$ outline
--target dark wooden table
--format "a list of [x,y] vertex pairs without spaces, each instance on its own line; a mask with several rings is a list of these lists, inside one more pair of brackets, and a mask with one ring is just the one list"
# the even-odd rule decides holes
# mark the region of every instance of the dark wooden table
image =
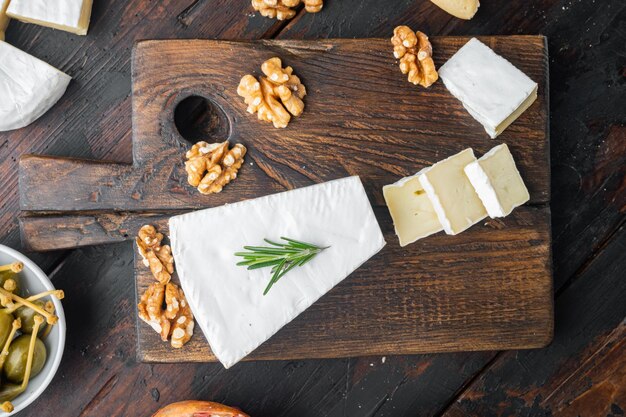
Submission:
[[550,62],[553,257],[556,306],[556,329],[553,344],[542,350],[353,358],[337,360],[243,363],[226,372],[219,364],[148,365],[135,362],[135,302],[132,275],[133,251],[130,243],[45,254],[30,254],[67,293],[68,339],[61,368],[48,391],[19,416],[147,416],[167,403],[187,399],[206,399],[237,405],[255,417],[304,416],[417,416],[446,415],[587,416],[624,415],[626,411],[626,161],[626,3],[622,0],[501,1],[485,0],[474,20],[464,22],[446,14],[426,0],[327,0],[321,14],[300,13],[289,22],[278,22],[253,14],[248,0],[95,0],[89,36],[81,37],[14,21],[7,32],[7,41],[70,74],[74,79],[63,99],[46,115],[29,127],[0,135],[0,242],[20,250],[18,226],[17,160],[21,154],[32,153],[131,162],[130,61],[133,42],[143,39],[192,38],[247,39],[270,38],[389,37],[395,25],[406,24],[432,35],[544,34],[549,38]]

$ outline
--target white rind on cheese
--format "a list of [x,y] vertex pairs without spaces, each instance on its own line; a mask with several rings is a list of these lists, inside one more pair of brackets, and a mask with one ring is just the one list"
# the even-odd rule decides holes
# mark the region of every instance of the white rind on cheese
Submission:
[[[226,368],[231,367],[268,339],[380,250],[386,244],[362,184],[357,176],[342,179],[246,201],[172,217],[170,221],[170,238],[176,266],[181,284],[196,319],[215,355]],[[263,239],[278,240],[282,236],[329,247],[303,266],[290,271],[263,297],[263,292],[270,279],[270,268],[249,271],[235,264],[242,260],[233,254],[247,245],[264,245]]]
[[465,166],[476,160],[472,149],[468,148],[429,167],[422,170],[418,178],[429,198],[446,233],[452,235],[460,233],[487,217],[487,213],[481,201],[464,171]]
[[537,84],[512,64],[477,39],[473,38],[451,57],[439,70],[439,75],[449,91],[457,98],[474,118],[482,124],[491,138],[495,138],[525,111],[537,98]]
[[63,95],[70,81],[71,77],[40,60],[0,40],[0,131],[6,131],[25,127],[37,119],[50,109]]
[[0,41],[4,41],[5,37],[5,32],[8,26],[10,19],[6,14],[6,10],[9,4],[9,0],[0,0]]
[[7,13],[12,18],[28,23],[32,23],[57,29],[80,35],[86,35],[89,27],[92,7],[92,0],[11,0]]
[[504,217],[510,214],[513,209],[529,201],[530,197],[527,189],[516,166],[512,155],[506,143],[495,147],[478,160],[469,164],[465,168],[465,172],[491,218]]
[[431,202],[418,179],[420,172],[415,175],[403,178],[393,184],[387,185],[383,187],[383,194],[394,224],[395,232],[399,239],[400,246],[405,246],[418,240],[443,230],[442,226]]

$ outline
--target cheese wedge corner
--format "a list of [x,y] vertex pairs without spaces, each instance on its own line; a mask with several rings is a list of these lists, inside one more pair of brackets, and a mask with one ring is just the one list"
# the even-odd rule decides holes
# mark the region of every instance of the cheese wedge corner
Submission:
[[26,23],[31,23],[56,29],[65,31],[79,35],[86,35],[88,31],[91,15],[93,0],[11,0],[7,12],[8,16]]

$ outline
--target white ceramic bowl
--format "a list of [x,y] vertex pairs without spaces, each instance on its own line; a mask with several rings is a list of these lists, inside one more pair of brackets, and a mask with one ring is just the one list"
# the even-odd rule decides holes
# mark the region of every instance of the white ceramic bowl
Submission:
[[[31,379],[26,391],[13,400],[14,410],[11,414],[0,412],[0,416],[7,416],[12,415],[24,409],[40,396],[51,382],[60,364],[65,344],[66,330],[66,322],[63,308],[61,302],[52,296],[45,299],[52,299],[59,319],[57,324],[53,326],[52,330],[44,342],[47,349],[47,358],[43,369],[37,376]],[[0,266],[20,260],[24,265],[24,270],[19,274],[22,293],[31,295],[54,289],[53,285],[45,273],[32,261],[20,253],[3,245],[0,245]]]

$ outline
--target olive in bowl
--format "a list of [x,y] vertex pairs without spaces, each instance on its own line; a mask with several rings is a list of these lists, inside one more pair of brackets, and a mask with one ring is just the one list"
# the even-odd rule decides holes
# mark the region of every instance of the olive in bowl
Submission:
[[45,273],[26,257],[18,252],[0,244],[0,416],[11,415],[25,408],[43,393],[52,380],[59,366],[65,343],[66,323],[62,305],[60,301],[64,295],[62,290],[55,290]]

